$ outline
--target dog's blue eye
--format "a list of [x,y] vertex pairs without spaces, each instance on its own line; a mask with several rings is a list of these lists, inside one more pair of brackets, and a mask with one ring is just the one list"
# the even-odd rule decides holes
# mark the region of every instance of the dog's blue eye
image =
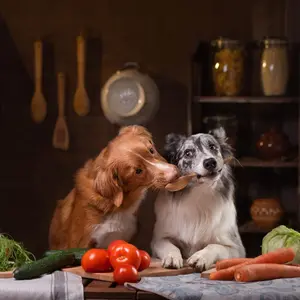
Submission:
[[136,169],[136,174],[141,174],[142,173],[142,169],[138,169],[140,168]]

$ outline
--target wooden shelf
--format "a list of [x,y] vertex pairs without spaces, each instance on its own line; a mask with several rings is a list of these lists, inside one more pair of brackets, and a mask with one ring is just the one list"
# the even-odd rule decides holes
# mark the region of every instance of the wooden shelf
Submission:
[[242,233],[261,233],[265,234],[269,232],[270,230],[263,229],[258,227],[254,222],[255,221],[249,221],[239,227],[239,232]]
[[297,168],[298,166],[298,160],[288,161],[283,161],[279,160],[275,161],[265,161],[250,157],[243,157],[232,162],[231,165],[234,167],[254,167],[273,168]]
[[255,103],[259,104],[266,103],[278,104],[291,103],[298,103],[300,98],[296,97],[268,97],[264,96],[258,97],[246,97],[248,96],[242,97],[244,96],[238,97],[228,97],[206,96],[195,96],[193,100],[197,103]]

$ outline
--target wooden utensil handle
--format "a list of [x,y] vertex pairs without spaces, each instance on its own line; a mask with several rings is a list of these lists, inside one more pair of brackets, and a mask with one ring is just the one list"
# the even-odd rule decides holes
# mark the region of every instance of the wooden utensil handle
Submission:
[[42,63],[43,63],[42,59],[42,55],[43,49],[42,42],[39,40],[34,43],[34,47],[35,65],[35,78],[36,90],[37,90],[41,91],[42,83],[41,84],[42,78]]
[[64,115],[65,96],[65,77],[64,73],[60,72],[58,74],[58,112],[59,116],[63,117]]
[[80,34],[77,38],[77,53],[78,71],[78,81],[79,85],[83,85],[84,81],[85,69],[85,40],[83,36],[81,35]]

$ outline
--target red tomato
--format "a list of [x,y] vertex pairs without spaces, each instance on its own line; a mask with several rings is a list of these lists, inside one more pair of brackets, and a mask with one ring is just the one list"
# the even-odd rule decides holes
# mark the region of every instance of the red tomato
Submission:
[[95,248],[88,250],[83,256],[81,261],[81,265],[84,270],[84,271],[93,273],[96,272],[103,272],[110,271],[111,269],[110,261],[109,260],[109,256],[106,250],[102,249],[93,249]]
[[110,255],[112,251],[117,245],[122,244],[127,244],[127,242],[123,240],[116,240],[112,242],[109,244],[109,245],[107,250],[109,255]]
[[141,261],[140,265],[138,269],[138,271],[141,271],[148,268],[150,266],[151,258],[149,254],[145,251],[143,250],[139,250],[140,255],[141,257]]
[[122,285],[126,282],[130,282],[134,283],[138,281],[139,279],[138,272],[136,268],[131,265],[125,264],[121,266],[119,266],[114,270],[113,275],[114,281],[121,285]]
[[111,253],[110,258],[110,262],[113,268],[115,269],[119,266],[126,264],[132,265],[133,266],[137,269],[139,268],[141,261],[141,257],[139,251],[134,245],[127,243],[125,244],[120,244],[115,247]]

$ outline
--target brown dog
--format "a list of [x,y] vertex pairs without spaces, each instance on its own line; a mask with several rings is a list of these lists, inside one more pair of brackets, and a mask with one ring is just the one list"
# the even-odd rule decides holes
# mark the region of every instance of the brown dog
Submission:
[[65,199],[58,201],[50,226],[49,239],[50,249],[61,249],[83,247],[107,247],[110,242],[116,239],[123,239],[129,241],[136,232],[136,212],[148,188],[161,189],[174,180],[179,176],[178,170],[174,165],[168,164],[165,160],[155,149],[151,134],[142,126],[133,125],[122,128],[117,136],[104,148],[96,159],[90,160],[78,172],[75,179],[75,186]]

